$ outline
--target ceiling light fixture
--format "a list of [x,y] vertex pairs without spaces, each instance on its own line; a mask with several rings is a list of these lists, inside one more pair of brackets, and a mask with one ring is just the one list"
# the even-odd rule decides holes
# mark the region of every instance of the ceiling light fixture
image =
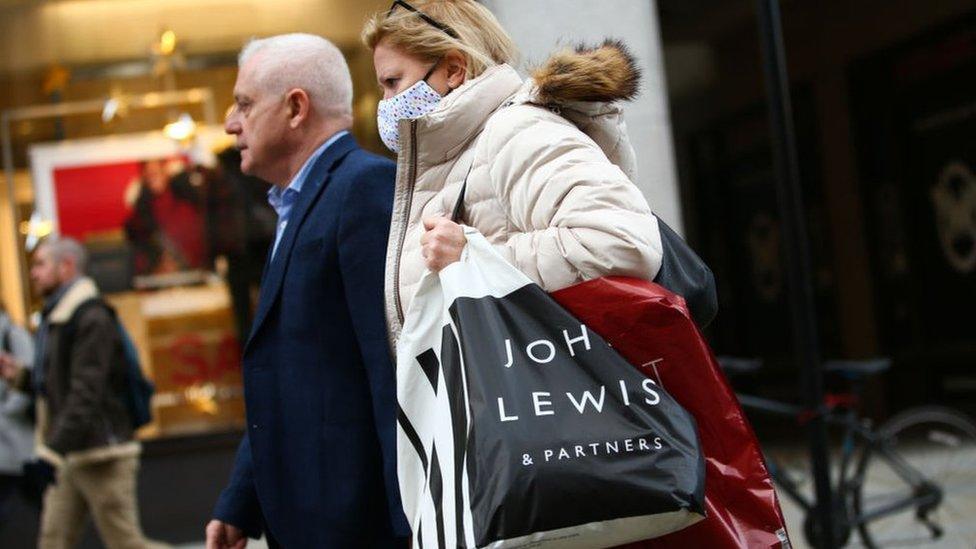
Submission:
[[169,138],[178,141],[185,141],[193,137],[196,132],[197,124],[188,113],[182,113],[176,121],[168,124],[164,128],[164,134]]

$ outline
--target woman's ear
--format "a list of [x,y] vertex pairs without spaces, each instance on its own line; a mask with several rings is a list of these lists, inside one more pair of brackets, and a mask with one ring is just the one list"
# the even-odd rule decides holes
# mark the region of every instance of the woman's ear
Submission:
[[447,71],[447,85],[452,90],[457,88],[465,82],[467,75],[467,58],[460,52],[455,50],[447,53],[444,57],[444,61]]

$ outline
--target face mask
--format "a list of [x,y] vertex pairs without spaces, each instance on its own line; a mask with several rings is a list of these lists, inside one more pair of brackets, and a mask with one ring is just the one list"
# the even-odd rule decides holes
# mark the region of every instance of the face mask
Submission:
[[400,148],[399,140],[398,121],[405,119],[413,119],[418,118],[432,111],[443,97],[427,83],[427,79],[437,65],[436,63],[420,81],[390,99],[381,100],[378,105],[377,119],[380,136],[385,145],[394,153],[398,153]]

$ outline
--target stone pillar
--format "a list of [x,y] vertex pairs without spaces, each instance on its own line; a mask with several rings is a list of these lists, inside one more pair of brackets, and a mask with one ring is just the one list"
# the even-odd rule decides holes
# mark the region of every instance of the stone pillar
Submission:
[[618,38],[627,44],[637,59],[643,72],[642,93],[637,99],[624,105],[629,134],[638,157],[638,178],[635,182],[649,202],[653,211],[677,231],[682,232],[682,219],[667,99],[662,50],[655,1],[617,0],[482,0],[483,4],[491,10],[514,39],[522,54],[522,69],[543,63],[551,52],[563,46],[571,46],[581,42],[594,45],[607,37]]

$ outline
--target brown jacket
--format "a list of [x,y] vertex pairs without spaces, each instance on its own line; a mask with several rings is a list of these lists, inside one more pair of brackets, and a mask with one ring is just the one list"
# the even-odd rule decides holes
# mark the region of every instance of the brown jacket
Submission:
[[[92,461],[137,454],[140,448],[133,440],[133,430],[131,418],[122,399],[125,389],[126,361],[116,318],[105,306],[87,306],[72,320],[80,306],[99,295],[93,280],[82,278],[75,282],[49,315],[49,329],[45,346],[45,391],[38,399],[38,455],[58,463],[63,461]],[[73,330],[68,330],[69,320],[75,324]]]

